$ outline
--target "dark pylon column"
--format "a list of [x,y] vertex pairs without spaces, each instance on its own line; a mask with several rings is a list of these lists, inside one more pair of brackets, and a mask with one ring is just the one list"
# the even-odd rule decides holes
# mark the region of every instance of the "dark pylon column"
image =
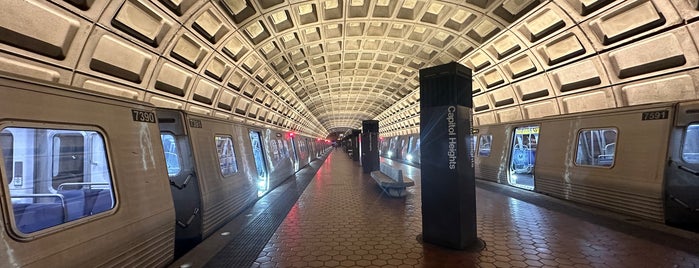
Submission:
[[359,161],[360,159],[359,157],[361,152],[360,151],[360,137],[361,131],[357,129],[353,129],[351,134],[352,138],[352,147],[354,152],[352,155],[352,159],[355,161]]
[[361,162],[363,169],[363,173],[368,173],[372,171],[379,170],[379,151],[378,147],[379,123],[377,120],[363,120],[362,123],[361,146]]
[[423,237],[424,242],[455,249],[469,249],[479,244],[476,231],[475,178],[470,139],[472,128],[471,116],[472,100],[472,89],[471,70],[460,64],[454,62],[420,70],[420,102],[421,178]]

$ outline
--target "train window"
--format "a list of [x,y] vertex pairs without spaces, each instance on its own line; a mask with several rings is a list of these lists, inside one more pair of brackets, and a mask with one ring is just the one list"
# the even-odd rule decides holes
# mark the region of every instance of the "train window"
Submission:
[[11,177],[15,175],[13,175],[13,162],[12,158],[13,154],[13,136],[8,132],[0,132],[0,147],[2,150],[2,155],[4,162],[4,171],[7,177]]
[[283,140],[284,149],[284,153],[285,157],[290,157],[289,152],[290,154],[288,142],[285,140]]
[[52,165],[53,169],[53,176],[52,185],[55,190],[62,183],[76,183],[84,181],[82,175],[84,168],[84,163],[85,159],[84,152],[84,144],[85,142],[83,134],[79,133],[57,133],[53,135]]
[[167,133],[161,133],[161,139],[164,151],[166,163],[168,174],[168,176],[172,177],[176,176],[180,173],[181,169],[181,164],[179,155],[180,155],[176,142],[174,135]]
[[215,140],[220,165],[220,169],[223,176],[227,176],[238,172],[237,162],[234,150],[232,138],[230,136],[226,136],[216,135]]
[[684,135],[684,141],[682,149],[682,157],[684,161],[688,163],[695,164],[699,163],[699,122],[694,124],[690,124],[687,128]]
[[[297,150],[297,146],[294,138],[292,138],[294,137],[290,138],[291,142],[291,148],[293,151],[293,156],[294,160],[298,162],[299,160],[299,154]],[[285,147],[287,144],[285,140],[285,142]],[[288,150],[288,147],[287,148]]]
[[3,158],[12,162],[13,172],[6,171],[9,195],[11,200],[14,223],[18,231],[26,234],[31,233],[107,211],[113,208],[115,203],[111,178],[103,135],[95,131],[85,130],[45,129],[17,127],[10,127],[2,130],[1,146]]
[[289,157],[288,152],[288,148],[285,148],[285,141],[279,140],[277,140],[278,148],[279,148],[279,152],[281,157]]
[[480,140],[478,148],[478,155],[481,157],[489,157],[491,151],[492,135],[493,134],[482,134],[484,135],[480,135]]
[[617,130],[613,128],[603,128],[599,129],[584,129],[579,131],[578,138],[578,143],[575,164],[581,166],[609,167],[613,166],[615,154],[615,150],[617,139]]
[[273,139],[270,139],[271,148],[274,158],[275,159],[279,158],[279,149],[277,143],[277,141]]

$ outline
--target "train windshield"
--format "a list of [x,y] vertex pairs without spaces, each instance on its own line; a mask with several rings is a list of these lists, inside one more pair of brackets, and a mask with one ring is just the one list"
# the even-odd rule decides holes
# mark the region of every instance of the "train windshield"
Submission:
[[534,174],[535,160],[537,145],[539,142],[539,126],[525,126],[515,128],[513,139],[510,165],[509,170],[508,183],[514,186],[530,190],[534,190]]

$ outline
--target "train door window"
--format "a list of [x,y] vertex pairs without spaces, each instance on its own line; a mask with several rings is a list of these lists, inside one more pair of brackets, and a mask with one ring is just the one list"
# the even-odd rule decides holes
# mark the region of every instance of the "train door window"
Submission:
[[[384,137],[379,137],[379,154],[381,155],[386,151],[387,147],[388,146],[386,141],[385,141]],[[334,141],[333,144],[334,145],[335,145]]]
[[[295,141],[293,137],[290,138],[291,142],[291,146],[292,148],[295,161],[299,161],[297,149]],[[286,141],[285,144],[286,146]]]
[[421,158],[421,154],[420,143],[421,142],[419,137],[418,136],[415,147],[415,153],[413,154],[417,154],[413,157],[419,160]]
[[408,161],[413,161],[414,158],[413,151],[414,146],[413,145],[414,137],[412,136],[411,135],[408,139],[408,141],[405,159]]
[[96,131],[88,130],[44,129],[19,127],[10,127],[2,130],[0,142],[3,159],[13,161],[13,172],[6,171],[8,187],[4,188],[9,192],[12,205],[12,217],[16,230],[25,234],[32,233],[110,210],[115,206],[114,192],[103,135]]
[[471,137],[470,148],[470,155],[473,160],[474,155],[475,157],[475,152],[477,143],[478,135],[473,135],[472,133]]
[[288,158],[289,157],[288,144],[285,140],[278,140],[278,145],[280,150],[280,154],[284,157]]
[[699,163],[699,124],[695,123],[696,124],[690,124],[685,131],[684,136],[684,140],[682,150],[682,158],[686,163],[695,164]]
[[13,158],[12,160],[13,152],[13,136],[8,132],[0,132],[0,149],[2,149],[2,155],[4,163],[3,169],[5,173],[8,178],[12,178],[14,176],[13,171]]
[[85,139],[82,133],[69,133],[58,133],[53,135],[53,148],[52,152],[53,164],[53,177],[52,184],[54,189],[56,189],[63,183],[78,183],[83,182],[83,174],[85,157],[84,154],[84,147]]
[[391,139],[390,137],[388,152],[387,150],[387,155],[389,158],[393,157],[394,152],[396,148],[396,138],[398,137],[392,137]]
[[539,126],[525,126],[515,128],[512,144],[508,183],[514,186],[530,190],[534,189],[534,173],[536,150],[539,139]]
[[264,153],[261,142],[261,133],[257,131],[250,131],[249,135],[251,140],[253,155],[258,176],[257,184],[258,192],[258,196],[262,194],[268,190],[268,182],[267,169],[264,156]]
[[283,143],[284,149],[284,156],[288,158],[289,156],[290,158],[289,151],[290,153],[289,149],[289,146],[287,141],[285,140],[280,140],[280,143]]
[[109,167],[106,156],[107,155],[102,137],[99,133],[94,132],[89,134],[90,145],[88,159],[90,166],[89,176],[88,176],[91,187],[103,190],[109,185],[110,181]]
[[608,167],[612,167],[614,162],[616,144],[617,140],[617,130],[613,128],[601,128],[597,129],[584,129],[579,131],[578,136],[578,141],[575,164],[579,166]]
[[273,139],[270,139],[271,150],[272,150],[273,155],[274,159],[280,158],[279,157],[279,149],[277,143],[277,141]]
[[230,136],[216,135],[215,140],[220,165],[220,169],[223,176],[228,176],[237,172],[238,170],[236,158],[232,139]]
[[174,177],[180,174],[181,168],[180,154],[177,146],[175,136],[170,133],[161,133],[161,139],[164,151],[167,169],[169,177]]
[[478,147],[478,155],[481,157],[489,157],[491,151],[492,135],[493,134],[482,134],[484,135],[480,135],[480,141]]

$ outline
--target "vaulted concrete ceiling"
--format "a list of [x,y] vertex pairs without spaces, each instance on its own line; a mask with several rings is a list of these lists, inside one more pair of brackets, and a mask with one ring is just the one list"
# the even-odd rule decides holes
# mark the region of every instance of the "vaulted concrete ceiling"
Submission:
[[421,68],[460,60],[468,53],[522,15],[539,5],[539,1],[505,1],[481,0],[459,1],[389,0],[331,0],[309,1],[259,0],[224,0],[219,3],[225,12],[244,33],[240,45],[248,51],[259,55],[259,59],[265,62],[304,103],[309,110],[328,131],[341,131],[347,128],[360,128],[361,120],[372,119],[419,87],[418,72]]

